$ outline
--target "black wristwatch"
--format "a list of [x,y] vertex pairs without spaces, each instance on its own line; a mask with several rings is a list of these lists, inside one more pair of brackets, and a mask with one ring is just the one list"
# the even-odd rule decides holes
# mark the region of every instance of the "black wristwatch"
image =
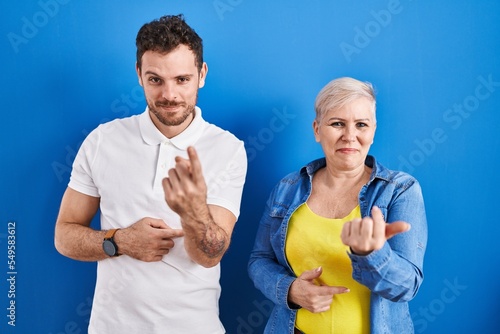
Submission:
[[106,254],[111,257],[120,255],[118,253],[118,248],[113,238],[115,233],[119,229],[110,229],[112,230],[108,230],[104,237],[103,244],[103,249]]

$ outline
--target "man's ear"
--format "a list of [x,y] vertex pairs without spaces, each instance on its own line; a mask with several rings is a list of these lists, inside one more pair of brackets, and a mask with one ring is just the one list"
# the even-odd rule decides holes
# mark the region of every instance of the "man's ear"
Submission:
[[208,73],[208,65],[204,62],[201,68],[199,75],[199,88],[202,88],[205,84],[205,80]]
[[138,78],[139,83],[142,87],[143,85],[141,75],[141,69],[139,67],[137,62],[136,61],[135,68],[136,66],[136,71]]

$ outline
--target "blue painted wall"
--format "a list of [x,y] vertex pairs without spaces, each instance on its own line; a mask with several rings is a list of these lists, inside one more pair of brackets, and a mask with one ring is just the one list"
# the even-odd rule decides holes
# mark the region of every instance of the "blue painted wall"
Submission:
[[200,92],[199,104],[208,120],[233,132],[247,144],[249,168],[240,217],[230,248],[222,263],[221,317],[229,333],[261,333],[270,305],[247,278],[246,264],[263,206],[271,188],[281,177],[322,154],[312,135],[313,105],[316,94],[331,78],[350,76],[373,82],[378,92],[378,129],[371,153],[390,168],[408,171],[420,179],[426,201],[430,234],[425,266],[425,281],[418,296],[410,304],[418,333],[493,333],[500,327],[499,246],[500,224],[498,220],[496,190],[500,185],[496,163],[499,159],[500,89],[500,2],[493,0],[468,1],[462,0],[291,1],[237,0],[177,1],[144,1],[6,0],[0,13],[1,114],[0,129],[0,333],[86,333],[95,276],[95,264],[72,261],[59,255],[53,247],[53,231],[60,200],[68,181],[71,164],[82,140],[98,123],[143,112],[145,104],[134,70],[136,33],[142,24],[164,14],[182,14],[204,39],[205,59],[210,67],[206,85]]

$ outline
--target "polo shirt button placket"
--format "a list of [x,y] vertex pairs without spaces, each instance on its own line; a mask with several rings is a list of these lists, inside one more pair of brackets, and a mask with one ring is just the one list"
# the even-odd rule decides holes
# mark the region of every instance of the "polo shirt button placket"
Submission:
[[[168,151],[168,147],[171,145],[170,141],[163,141],[162,143],[162,147],[165,151],[166,148]],[[167,163],[168,162],[164,159],[162,161],[161,167],[162,171],[166,173]],[[162,154],[160,152],[160,157],[162,157]],[[164,158],[165,156],[166,155],[163,155]]]
[[155,179],[154,184],[154,188],[159,191],[163,189],[162,186],[162,181],[167,175],[169,167],[172,163],[169,161],[172,157],[171,158],[172,152],[172,148],[173,146],[170,141],[166,140],[161,142],[159,149],[157,165]]

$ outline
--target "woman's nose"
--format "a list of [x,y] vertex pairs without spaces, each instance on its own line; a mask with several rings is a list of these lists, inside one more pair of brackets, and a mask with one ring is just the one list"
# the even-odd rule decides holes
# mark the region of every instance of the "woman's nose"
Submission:
[[343,134],[342,139],[347,142],[351,142],[355,141],[356,136],[355,135],[355,130],[350,128],[351,127],[346,127]]

